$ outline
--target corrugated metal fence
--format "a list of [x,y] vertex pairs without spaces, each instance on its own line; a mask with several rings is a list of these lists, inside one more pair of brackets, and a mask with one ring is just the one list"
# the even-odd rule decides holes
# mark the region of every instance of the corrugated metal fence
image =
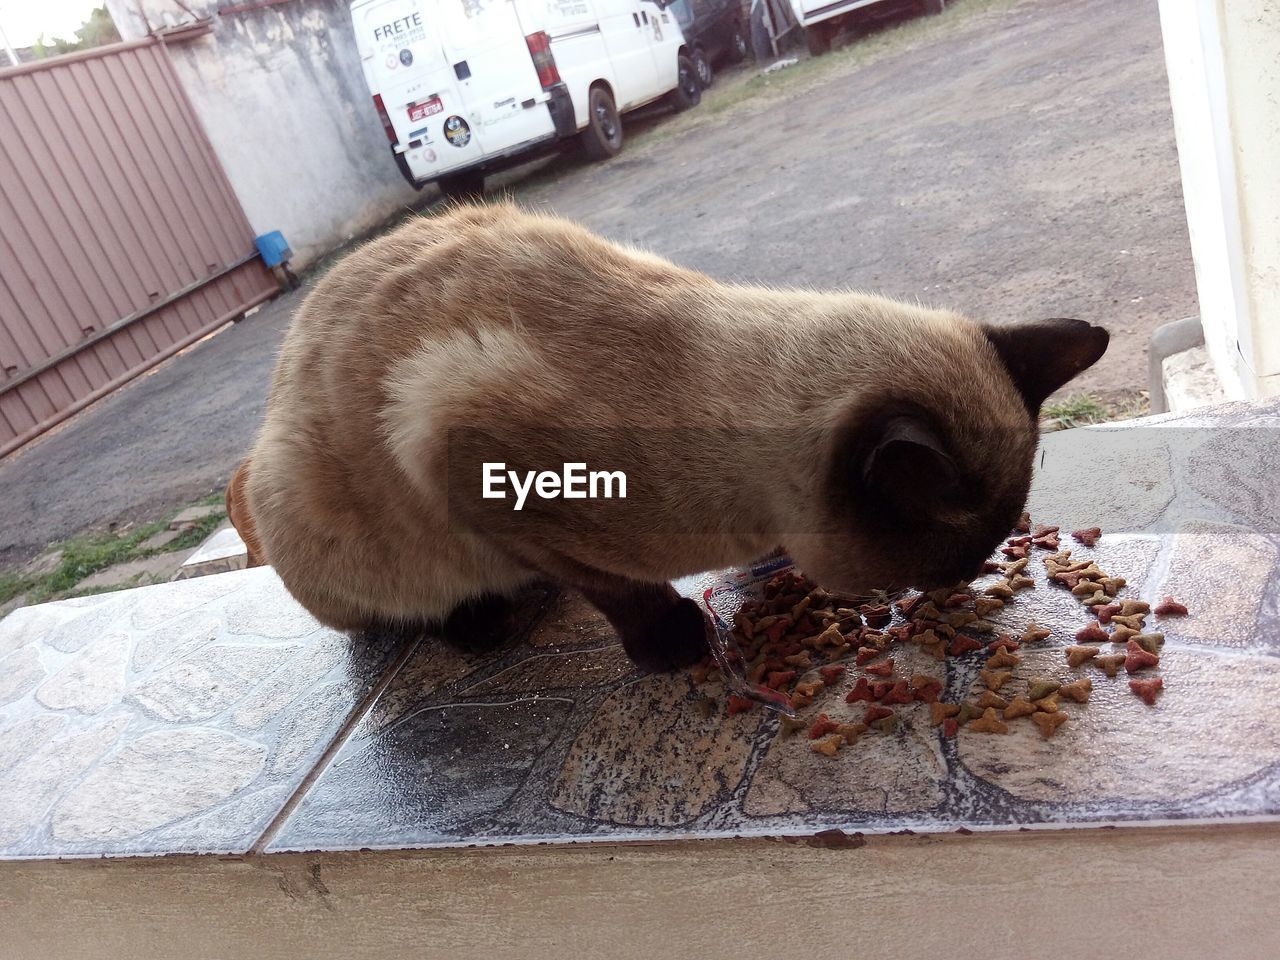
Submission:
[[254,235],[181,86],[162,42],[150,40],[120,44],[0,71],[0,456],[276,292],[276,280],[255,254]]

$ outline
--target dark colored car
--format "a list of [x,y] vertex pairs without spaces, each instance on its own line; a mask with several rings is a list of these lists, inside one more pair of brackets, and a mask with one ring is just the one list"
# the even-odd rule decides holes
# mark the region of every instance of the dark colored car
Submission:
[[749,27],[744,22],[740,0],[673,0],[669,7],[680,25],[687,44],[692,52],[695,69],[703,88],[711,85],[713,78],[713,67],[725,63],[736,64],[746,59],[750,52]]

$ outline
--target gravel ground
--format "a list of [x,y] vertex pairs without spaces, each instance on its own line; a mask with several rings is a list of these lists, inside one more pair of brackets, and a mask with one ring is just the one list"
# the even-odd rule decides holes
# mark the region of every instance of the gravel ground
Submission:
[[[949,14],[912,29],[915,37],[864,66],[851,50],[781,73],[768,89],[745,96],[745,74],[713,87],[700,108],[670,122],[647,120],[632,126],[641,132],[616,160],[600,166],[571,162],[513,183],[518,199],[579,220],[608,236],[643,246],[724,280],[787,286],[858,288],[960,309],[977,318],[998,321],[1072,315],[1103,324],[1114,333],[1109,355],[1071,388],[1119,401],[1145,387],[1146,346],[1155,326],[1197,312],[1156,6],[1144,0],[1065,0],[990,4],[965,16],[964,0]],[[0,464],[0,567],[24,560],[50,542],[104,523],[144,520],[220,487],[249,443],[263,410],[273,357],[298,296],[287,296],[184,353]]]

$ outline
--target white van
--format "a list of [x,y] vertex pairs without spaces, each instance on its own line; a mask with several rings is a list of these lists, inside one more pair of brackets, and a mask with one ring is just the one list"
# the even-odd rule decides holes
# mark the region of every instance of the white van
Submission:
[[811,55],[817,56],[829,51],[836,35],[855,12],[871,7],[913,7],[918,14],[941,14],[947,0],[790,0],[791,9],[798,23],[803,27],[807,46]]
[[701,90],[678,23],[666,6],[669,0],[354,0],[351,14],[366,79],[400,171],[415,188],[434,181],[449,195],[480,194],[486,174],[529,159],[531,153],[551,151],[564,139],[578,135],[586,153],[594,159],[613,157],[622,147],[621,113],[665,97],[677,111],[697,104]]

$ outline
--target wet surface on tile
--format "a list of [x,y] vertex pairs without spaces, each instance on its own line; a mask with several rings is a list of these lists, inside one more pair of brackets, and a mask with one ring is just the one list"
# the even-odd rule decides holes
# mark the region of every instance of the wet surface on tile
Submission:
[[390,640],[352,640],[321,627],[293,602],[272,572],[261,569],[20,609],[0,623],[0,857],[178,852],[243,852],[258,838],[390,664],[396,648]]
[[[1028,676],[1093,680],[1088,704],[1060,703],[1067,721],[1049,740],[1027,719],[1012,720],[1008,735],[981,734],[966,726],[949,738],[923,702],[898,706],[896,731],[868,731],[830,757],[813,752],[803,731],[780,737],[780,718],[759,708],[728,717],[723,684],[696,682],[691,672],[644,676],[626,659],[610,627],[581,597],[542,586],[523,594],[498,632],[504,644],[458,649],[432,637],[354,641],[322,628],[290,600],[270,570],[250,570],[24,609],[0,622],[0,857],[247,850],[296,796],[266,849],[339,849],[544,841],[808,834],[836,828],[852,832],[1280,817],[1280,519],[1275,514],[1280,404],[1248,406],[1047,437],[1030,507],[1036,520],[1063,525],[1063,546],[1128,581],[1120,595],[1155,602],[1169,592],[1188,604],[1189,616],[1152,621],[1165,636],[1159,668],[1166,688],[1151,707],[1130,693],[1124,670],[1112,680],[1094,666],[1069,667],[1062,650],[1092,617],[1071,593],[1049,582],[1040,550],[1027,567],[1036,584],[989,617],[994,631],[1020,634],[1031,620],[1052,631],[1048,640],[1027,644],[1004,695],[1026,694]],[[917,644],[894,648],[897,673],[936,676],[951,703],[978,695],[984,654],[936,659]],[[799,712],[806,724],[824,712],[837,722],[856,723],[867,707],[843,697],[863,671],[844,654],[847,672]],[[1069,540],[1070,530],[1099,524],[1105,533],[1092,549]],[[682,587],[699,600],[721,574],[692,579]],[[337,751],[318,766],[341,730]]]
[[[1069,668],[1062,651],[1092,616],[1066,589],[1050,584],[1039,551],[1027,569],[1037,582],[991,618],[997,632],[1021,632],[1031,620],[1053,631],[1048,640],[1026,646],[1008,694],[1026,692],[1026,677],[1038,672],[1061,681],[1090,676],[1094,691],[1088,704],[1061,703],[1068,720],[1050,740],[1023,718],[1004,736],[964,729],[947,738],[923,702],[900,708],[897,731],[865,733],[831,758],[812,752],[804,732],[779,737],[779,718],[760,709],[729,717],[721,684],[697,685],[688,673],[644,677],[629,665],[604,620],[572,593],[531,604],[508,645],[487,654],[461,654],[426,639],[288,819],[270,849],[385,847],[530,841],[808,834],[833,828],[849,831],[934,830],[1280,816],[1280,572],[1274,477],[1280,465],[1280,406],[1233,405],[1221,411],[1047,437],[1030,507],[1036,520],[1063,525],[1063,546],[1129,582],[1120,595],[1156,602],[1168,592],[1187,603],[1191,615],[1151,622],[1165,637],[1160,670],[1166,689],[1150,708],[1130,692],[1123,668],[1113,680],[1091,665]],[[907,645],[897,670],[938,676],[950,702],[976,694],[984,655],[937,660]],[[844,694],[862,671],[846,658],[848,674],[799,712],[806,722],[825,712],[836,721],[858,721],[866,704],[845,704]],[[1069,540],[1071,529],[1101,524],[1104,537],[1092,549]]]

